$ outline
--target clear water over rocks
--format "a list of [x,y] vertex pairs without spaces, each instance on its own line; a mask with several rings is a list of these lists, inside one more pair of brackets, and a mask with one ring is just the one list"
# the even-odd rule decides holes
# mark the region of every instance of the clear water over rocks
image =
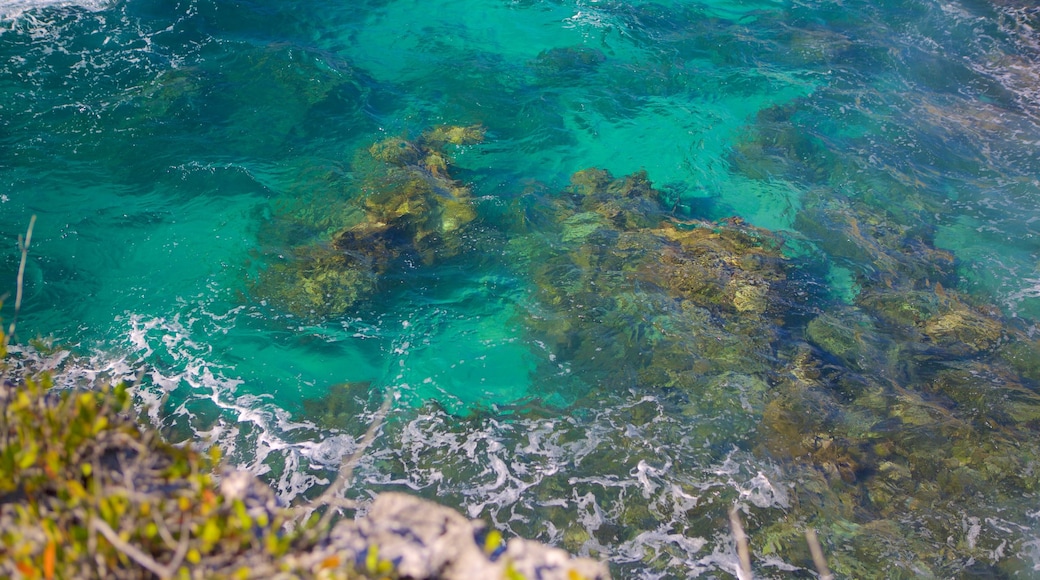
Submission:
[[385,429],[359,468],[354,496],[397,489],[436,499],[502,530],[606,560],[617,578],[734,577],[738,566],[727,513],[736,505],[750,539],[756,577],[814,577],[804,531],[815,529],[838,577],[1032,577],[1040,572],[1040,237],[1040,9],[1020,0],[781,1],[363,0],[357,2],[172,0],[71,1],[19,0],[0,4],[0,258],[0,277],[13,289],[20,259],[16,239],[37,214],[18,327],[20,338],[48,337],[72,355],[51,359],[68,384],[100,377],[137,378],[141,409],[174,441],[218,442],[233,460],[269,481],[283,501],[319,494],[387,394],[396,401]]

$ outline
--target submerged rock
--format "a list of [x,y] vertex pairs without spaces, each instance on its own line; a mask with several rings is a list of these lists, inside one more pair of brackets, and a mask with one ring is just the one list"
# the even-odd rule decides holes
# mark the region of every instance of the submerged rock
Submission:
[[531,67],[540,79],[545,82],[573,81],[592,73],[606,60],[606,56],[599,50],[583,46],[572,46],[570,47],[559,47],[541,51],[530,64]]
[[[359,179],[345,208],[329,207],[323,199],[317,201],[322,207],[294,206],[286,215],[275,218],[287,228],[298,229],[308,223],[315,225],[312,237],[293,247],[279,250],[266,269],[261,270],[252,288],[258,296],[299,317],[315,320],[342,315],[377,290],[379,279],[392,267],[395,258],[404,254],[417,255],[425,264],[454,256],[461,250],[464,228],[477,217],[469,189],[451,177],[451,158],[443,147],[481,142],[484,136],[482,127],[437,126],[411,141],[401,137],[388,137],[356,153],[353,167]],[[341,223],[329,223],[330,216],[341,218]]]
[[856,268],[857,280],[862,287],[898,285],[907,280],[940,282],[947,285],[955,282],[954,273],[955,260],[952,254],[934,247],[931,243],[931,232],[926,228],[905,225],[883,211],[860,201],[845,198],[832,191],[815,191],[804,201],[805,206],[796,216],[795,227],[834,258],[847,261]]
[[936,284],[932,287],[919,290],[909,290],[886,286],[872,288],[860,294],[856,301],[881,320],[894,328],[899,336],[909,340],[921,342],[944,350],[955,355],[972,354],[993,349],[1003,340],[1007,332],[996,308],[975,306],[969,303],[957,292],[943,289],[941,285]]
[[529,262],[539,301],[530,310],[527,327],[590,391],[632,388],[650,393],[675,393],[690,402],[681,406],[690,423],[690,436],[709,440],[748,441],[755,431],[768,398],[767,378],[779,328],[778,323],[800,299],[788,293],[787,275],[792,263],[782,254],[783,238],[735,218],[716,222],[676,218],[662,206],[663,194],[653,187],[644,171],[618,178],[601,169],[587,169],[573,174],[569,187],[540,206],[551,210],[555,220],[543,224],[543,246],[523,253],[540,257]]
[[287,257],[269,266],[254,289],[259,295],[275,300],[278,306],[295,315],[305,319],[319,319],[343,313],[371,294],[376,287],[377,276],[385,270],[385,262],[373,260],[371,256],[367,256],[318,245],[295,247]]
[[840,310],[833,313],[824,313],[812,319],[806,327],[806,337],[815,345],[830,355],[840,360],[851,368],[858,370],[868,370],[874,368],[882,359],[875,328],[870,318],[859,312]]
[[771,307],[780,308],[774,284],[785,279],[781,242],[774,234],[737,221],[719,223],[695,222],[671,223],[654,232],[677,244],[664,247],[661,258],[664,278],[661,283],[675,295],[703,307],[750,315],[762,315]]

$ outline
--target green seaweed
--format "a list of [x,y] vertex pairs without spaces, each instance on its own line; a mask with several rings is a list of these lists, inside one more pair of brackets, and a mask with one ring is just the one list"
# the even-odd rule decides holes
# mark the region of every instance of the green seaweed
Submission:
[[[433,128],[414,140],[391,136],[356,152],[353,163],[355,194],[346,201],[328,200],[325,195],[284,207],[264,230],[274,248],[251,288],[258,297],[291,314],[309,320],[322,320],[346,313],[378,290],[380,278],[393,266],[400,255],[415,255],[428,264],[457,255],[462,250],[464,230],[477,216],[469,189],[451,178],[451,158],[444,147],[479,143],[484,137],[480,126],[461,127],[444,125]],[[278,242],[294,244],[286,249]]]

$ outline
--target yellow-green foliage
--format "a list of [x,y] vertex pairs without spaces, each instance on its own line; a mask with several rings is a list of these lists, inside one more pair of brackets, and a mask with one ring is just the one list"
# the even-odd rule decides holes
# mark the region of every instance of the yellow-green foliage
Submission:
[[[6,356],[0,358],[0,578],[306,578],[397,579],[394,563],[380,557],[379,546],[372,544],[360,560],[328,545],[328,527],[322,527],[316,514],[300,522],[301,511],[278,505],[271,490],[248,474],[221,471],[219,448],[213,447],[208,452],[166,444],[156,431],[138,424],[128,389],[123,385],[83,391],[53,388],[51,374],[30,372]],[[7,353],[6,335],[0,330],[0,353]]]
[[281,532],[284,517],[279,510],[247,512],[242,500],[229,501],[215,490],[212,471],[220,453],[215,448],[209,455],[165,444],[154,433],[141,431],[128,411],[130,398],[124,386],[85,392],[53,392],[48,374],[8,383],[0,429],[0,563],[0,574],[39,578],[64,577],[83,573],[105,577],[138,577],[145,575],[143,562],[182,576],[206,558],[206,568],[217,574],[254,559],[263,568],[285,553],[294,538]]

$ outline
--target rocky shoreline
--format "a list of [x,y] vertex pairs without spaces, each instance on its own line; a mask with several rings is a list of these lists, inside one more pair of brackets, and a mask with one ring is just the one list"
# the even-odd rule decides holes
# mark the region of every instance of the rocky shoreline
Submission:
[[[334,500],[293,507],[279,505],[272,490],[249,472],[222,469],[217,448],[206,452],[170,445],[151,429],[141,425],[132,411],[131,398],[124,385],[86,390],[53,389],[50,374],[19,377],[2,367],[5,379],[0,385],[0,577],[15,578],[300,578],[517,579],[605,580],[611,577],[605,563],[574,557],[562,550],[519,538],[504,540],[501,534],[442,505],[400,493],[377,494],[370,504]],[[358,515],[334,523],[319,512],[349,507]]]

